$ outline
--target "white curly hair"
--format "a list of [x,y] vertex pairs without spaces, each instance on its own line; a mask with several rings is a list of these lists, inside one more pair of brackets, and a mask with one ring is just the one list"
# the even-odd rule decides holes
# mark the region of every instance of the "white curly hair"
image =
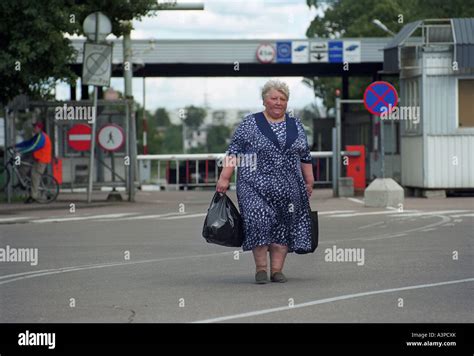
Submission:
[[281,81],[277,79],[274,79],[267,81],[263,87],[261,92],[262,98],[262,100],[264,100],[268,93],[272,90],[276,90],[284,94],[287,100],[289,99],[290,92],[289,87],[286,83]]

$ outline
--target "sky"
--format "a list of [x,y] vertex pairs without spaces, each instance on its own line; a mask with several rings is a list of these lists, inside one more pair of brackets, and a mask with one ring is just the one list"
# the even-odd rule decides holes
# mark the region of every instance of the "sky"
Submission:
[[[317,9],[307,7],[306,0],[204,0],[205,11],[155,11],[155,16],[142,18],[142,21],[133,21],[134,29],[131,35],[132,39],[256,39],[306,39],[305,33],[311,21],[317,13]],[[223,78],[197,77],[193,78],[146,78],[146,109],[152,111],[159,107],[170,109],[178,109],[188,105],[203,106],[206,102],[213,109],[251,109],[263,107],[260,96],[261,87],[269,78]],[[301,83],[302,77],[279,77],[290,86],[290,98],[289,107],[298,109],[315,102],[312,89]],[[143,78],[135,78],[132,85],[134,98],[143,105]],[[69,88],[61,83],[57,88],[57,100],[69,100]],[[113,78],[110,85],[115,89],[123,91],[123,78]],[[197,2],[191,0],[177,2]],[[113,39],[112,35],[107,39]]]

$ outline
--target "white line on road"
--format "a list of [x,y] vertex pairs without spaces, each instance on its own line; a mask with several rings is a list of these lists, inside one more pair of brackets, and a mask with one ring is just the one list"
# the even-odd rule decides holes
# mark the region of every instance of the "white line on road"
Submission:
[[370,227],[374,227],[378,225],[385,224],[385,222],[384,221],[373,223],[359,227],[358,229],[364,229]]
[[353,210],[338,210],[334,211],[326,211],[318,212],[318,215],[325,215],[334,214],[347,213],[351,213],[355,211]]
[[449,217],[443,215],[440,215],[435,217],[440,217],[442,220],[435,223],[403,231],[381,236],[370,238],[361,238],[351,239],[349,240],[354,240],[369,241],[376,240],[391,239],[391,238],[404,236],[409,233],[421,231],[421,230],[430,228],[442,225],[451,220],[450,219]]
[[116,214],[111,214],[97,215],[81,216],[77,217],[59,218],[40,219],[30,221],[33,223],[43,223],[56,222],[75,221],[88,220],[104,218],[116,218],[133,215],[137,214],[139,213],[120,213]]
[[193,214],[180,216],[176,216],[164,218],[161,220],[171,220],[178,219],[189,218],[202,217],[207,215],[207,213],[201,213],[197,214]]
[[[152,215],[143,215],[128,217],[120,219],[119,221],[142,220],[149,219],[158,219],[162,217],[177,215],[183,215],[183,213],[179,213],[173,212],[175,213],[158,214]],[[97,220],[102,222],[109,221],[118,221],[115,219],[100,219],[102,220]]]
[[301,308],[340,301],[374,295],[383,294],[416,289],[428,288],[461,283],[473,282],[474,278],[468,278],[466,279],[456,280],[434,283],[388,289],[371,291],[367,292],[351,294],[317,300],[300,304],[296,304],[292,307],[288,306],[267,309],[232,315],[215,318],[196,321],[193,323],[210,323],[219,322],[250,317],[284,311]]
[[[410,217],[428,215],[434,215],[451,214],[456,213],[471,212],[473,211],[467,210],[454,210],[434,211],[423,212],[409,213],[404,213],[410,211],[406,210],[405,211],[400,213],[400,216],[405,217]],[[458,215],[453,215],[453,217],[460,216]]]
[[[209,257],[224,255],[233,255],[235,251],[231,251],[227,252],[217,253],[212,254],[198,255],[180,256],[138,261],[110,263],[87,265],[66,267],[60,268],[25,272],[7,275],[0,276],[0,279],[5,279],[13,277],[17,277],[18,278],[9,279],[4,281],[0,281],[0,285],[9,283],[20,280],[63,273],[85,270],[97,269],[107,267],[123,266],[157,262],[169,261],[194,258]],[[250,253],[248,252],[244,252],[238,251],[241,253]]]
[[337,217],[335,218],[342,217],[352,217],[361,216],[380,215],[386,215],[401,214],[400,212],[392,210],[388,210],[390,211],[382,211],[368,212],[356,213],[338,214],[330,216],[332,217]]
[[27,217],[18,217],[4,218],[0,219],[0,223],[4,222],[8,222],[21,220],[28,219],[32,218],[33,217],[29,217],[25,216]]
[[346,199],[354,202],[355,202],[359,204],[365,204],[364,201],[360,200],[361,199],[352,198],[348,198]]

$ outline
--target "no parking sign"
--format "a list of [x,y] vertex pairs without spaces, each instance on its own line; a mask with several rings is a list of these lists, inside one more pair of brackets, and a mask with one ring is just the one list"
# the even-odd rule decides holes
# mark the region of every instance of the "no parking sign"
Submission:
[[381,116],[383,112],[390,113],[398,104],[398,95],[396,90],[393,85],[387,82],[383,81],[378,81],[370,84],[366,89],[364,93],[364,105],[369,112],[377,116]]

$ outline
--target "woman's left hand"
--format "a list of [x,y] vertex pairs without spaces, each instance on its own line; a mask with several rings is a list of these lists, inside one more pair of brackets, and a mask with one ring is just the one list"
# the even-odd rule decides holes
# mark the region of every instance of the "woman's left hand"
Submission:
[[309,198],[312,194],[313,188],[313,183],[307,183],[305,184],[308,196]]

